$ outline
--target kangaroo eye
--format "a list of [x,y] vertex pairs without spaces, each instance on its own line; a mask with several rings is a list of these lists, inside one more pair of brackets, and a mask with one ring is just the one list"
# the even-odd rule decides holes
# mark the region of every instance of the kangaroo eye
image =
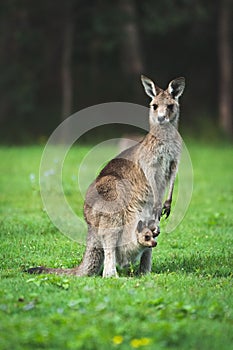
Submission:
[[150,241],[151,237],[149,235],[145,235],[145,241]]
[[157,104],[153,104],[153,108],[155,111],[158,107],[158,105]]
[[171,111],[173,110],[173,106],[175,106],[173,104],[169,104],[168,106],[167,104],[167,108]]

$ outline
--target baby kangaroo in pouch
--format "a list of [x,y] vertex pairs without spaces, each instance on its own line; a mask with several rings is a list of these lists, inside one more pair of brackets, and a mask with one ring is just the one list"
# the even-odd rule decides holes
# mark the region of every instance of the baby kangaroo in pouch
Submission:
[[[71,269],[53,269],[42,267],[31,268],[27,271],[31,273],[62,273],[80,276],[89,276],[99,274],[103,266],[103,277],[110,277],[117,276],[116,265],[124,266],[140,258],[140,273],[147,273],[151,271],[152,247],[156,246],[155,238],[160,232],[159,224],[161,215],[170,216],[173,190],[181,152],[182,141],[178,131],[179,107],[179,98],[185,89],[185,79],[181,77],[171,81],[166,90],[160,88],[149,78],[142,75],[141,79],[146,93],[150,98],[149,120],[150,128],[148,133],[141,142],[125,150],[107,164],[87,190],[84,206],[84,216],[88,226],[86,248],[82,262],[79,266]],[[165,192],[168,187],[168,194],[166,199],[163,203]]]
[[[156,247],[157,243],[155,238],[156,234],[153,233],[154,225],[154,220],[149,221],[149,223],[143,222],[140,220],[138,223],[137,228],[135,234],[136,240],[131,242],[128,244],[117,247],[116,252],[116,260],[118,265],[123,268],[128,267],[132,264],[139,260],[144,251]],[[29,269],[29,273],[44,273],[61,274],[81,276],[85,275],[85,271],[89,271],[90,275],[96,274],[101,271],[103,264],[104,253],[103,249],[97,250],[93,249],[90,255],[85,257],[80,265],[74,268],[69,268],[65,269],[59,268],[47,268],[42,266]],[[140,272],[143,273],[144,267],[143,264],[140,268]]]

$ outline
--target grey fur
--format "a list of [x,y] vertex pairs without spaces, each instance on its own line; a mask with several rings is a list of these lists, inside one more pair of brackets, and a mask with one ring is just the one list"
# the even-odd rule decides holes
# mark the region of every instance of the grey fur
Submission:
[[[116,264],[124,265],[140,256],[140,272],[146,273],[151,271],[151,249],[143,247],[138,243],[137,226],[140,220],[144,222],[154,218],[153,234],[158,236],[160,217],[164,214],[167,218],[170,213],[174,183],[179,163],[182,141],[177,129],[179,116],[179,106],[178,99],[183,92],[185,84],[184,78],[177,78],[169,83],[167,90],[163,90],[155,85],[152,80],[143,76],[141,78],[146,92],[151,98],[149,118],[150,126],[150,131],[141,142],[126,150],[109,162],[90,186],[87,192],[84,207],[84,214],[88,227],[86,250],[80,266],[65,271],[60,269],[36,268],[28,272],[66,273],[81,276],[88,276],[98,274],[103,264],[103,277],[117,276]],[[167,185],[169,188],[167,200],[162,204]]]
[[[156,247],[157,243],[155,239],[156,235],[152,231],[145,222],[140,221],[141,225],[137,227],[135,234],[136,240],[133,242],[129,242],[128,244],[122,245],[116,248],[116,260],[117,264],[121,267],[126,267],[140,259],[144,252],[151,254],[151,248]],[[80,265],[74,268],[63,269],[61,268],[48,268],[41,266],[29,269],[27,272],[41,274],[39,273],[60,274],[82,276],[88,276],[97,275],[100,273],[103,266],[104,256],[104,250],[101,248],[97,248],[94,244],[89,242],[82,261]],[[140,267],[140,273],[148,272],[148,264],[142,264]]]

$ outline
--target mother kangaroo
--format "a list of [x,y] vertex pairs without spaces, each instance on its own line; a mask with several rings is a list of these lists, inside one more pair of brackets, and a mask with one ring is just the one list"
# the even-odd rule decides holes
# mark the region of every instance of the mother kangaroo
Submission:
[[[130,256],[130,251],[136,251],[137,241],[137,226],[139,221],[148,222],[153,218],[153,235],[157,236],[159,232],[159,223],[161,215],[169,216],[171,207],[173,189],[180,156],[182,143],[181,138],[177,130],[179,114],[179,105],[178,98],[182,95],[185,85],[185,79],[181,77],[173,80],[169,83],[167,90],[163,90],[155,85],[153,81],[145,76],[140,76],[146,93],[151,99],[149,117],[150,128],[149,132],[141,142],[124,151],[106,165],[92,184],[88,188],[84,205],[84,214],[88,227],[86,249],[81,265],[72,269],[64,269],[62,273],[84,276],[99,274],[103,265],[103,277],[117,276],[116,264],[121,256],[121,261]],[[146,248],[140,250],[140,273],[147,273],[151,271],[152,249]],[[30,269],[28,272],[34,273],[38,272],[61,273],[61,269],[51,269],[39,267]],[[163,199],[168,186],[168,197],[163,204]]]

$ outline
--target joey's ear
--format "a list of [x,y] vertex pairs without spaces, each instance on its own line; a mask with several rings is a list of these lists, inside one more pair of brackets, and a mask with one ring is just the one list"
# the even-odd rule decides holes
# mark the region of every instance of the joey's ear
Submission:
[[182,94],[184,90],[185,86],[185,79],[184,77],[180,77],[178,78],[173,80],[169,83],[167,91],[172,95],[173,98],[178,99]]
[[141,75],[141,80],[145,90],[146,94],[153,99],[156,95],[157,94],[156,91],[156,87],[153,81],[145,76],[143,75]]
[[152,231],[154,231],[156,229],[156,225],[155,220],[150,220],[148,223],[148,228]]
[[138,222],[137,229],[140,234],[141,233],[145,225],[141,220]]

